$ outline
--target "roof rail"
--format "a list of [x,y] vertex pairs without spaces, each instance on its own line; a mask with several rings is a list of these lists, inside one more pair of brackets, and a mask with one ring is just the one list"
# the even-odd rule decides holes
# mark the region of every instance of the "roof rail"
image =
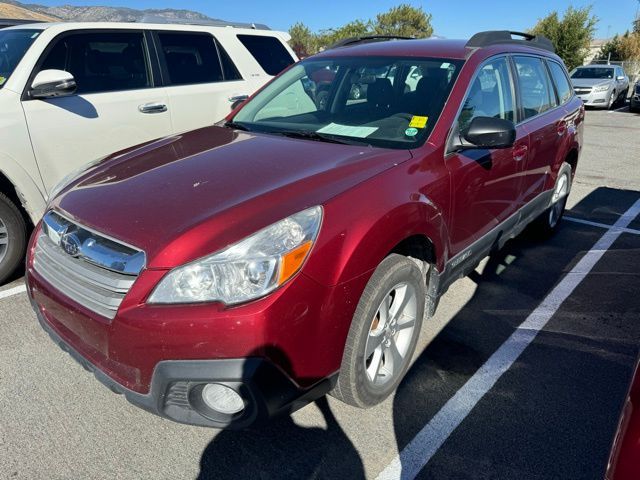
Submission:
[[177,19],[171,19],[158,15],[148,14],[143,16],[139,23],[173,24],[184,25],[204,26],[227,27],[251,29],[264,30],[272,30],[267,25],[255,23],[231,22],[217,19],[205,20]]
[[[508,31],[485,31],[477,33],[470,38],[466,44],[466,47],[473,48],[480,48],[496,44],[517,44],[530,46],[550,51],[555,54],[555,48],[550,40],[544,36],[531,34],[522,32]],[[514,36],[518,37],[522,37],[522,39],[513,38]]]
[[46,20],[28,19],[12,19],[0,18],[0,28],[4,28],[12,26],[35,23],[46,23]]
[[360,43],[367,43],[383,41],[394,40],[411,40],[415,38],[411,37],[390,35],[368,35],[366,36],[352,37],[340,40],[334,44],[327,48],[326,50],[336,48],[343,47]]

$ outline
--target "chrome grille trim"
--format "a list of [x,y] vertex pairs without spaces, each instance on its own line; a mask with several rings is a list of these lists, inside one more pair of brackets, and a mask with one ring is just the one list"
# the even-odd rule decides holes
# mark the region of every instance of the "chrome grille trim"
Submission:
[[592,87],[574,87],[574,91],[579,95],[582,95],[591,93],[592,89]]
[[[56,235],[52,235],[44,229],[37,239],[34,255],[34,270],[47,282],[67,297],[88,309],[110,320],[114,318],[125,296],[131,288],[137,278],[137,274],[119,272],[99,265],[87,258],[84,254],[73,256],[61,246],[61,242]],[[105,239],[92,232],[88,237],[83,228],[65,219],[66,225],[72,227],[74,232],[82,232],[84,243],[105,244]],[[137,255],[144,257],[144,253],[126,246],[122,246],[123,264],[127,264],[125,259]],[[121,248],[114,240],[108,239],[109,245],[115,248],[112,253]]]

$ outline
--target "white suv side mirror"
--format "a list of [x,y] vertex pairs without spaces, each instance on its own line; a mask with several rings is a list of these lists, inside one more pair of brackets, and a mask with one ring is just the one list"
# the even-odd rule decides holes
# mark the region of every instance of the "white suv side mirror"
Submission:
[[36,99],[44,99],[53,98],[71,95],[76,92],[76,83],[72,74],[67,71],[50,69],[41,71],[37,74],[32,83],[31,88],[29,93],[31,98]]
[[620,81],[625,80],[625,76],[618,76],[617,75],[616,80]]

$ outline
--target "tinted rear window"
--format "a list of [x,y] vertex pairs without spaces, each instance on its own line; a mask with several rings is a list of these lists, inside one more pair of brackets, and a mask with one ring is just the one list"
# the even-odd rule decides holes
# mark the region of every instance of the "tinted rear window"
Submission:
[[274,76],[295,62],[294,60],[279,39],[269,36],[247,35],[237,35],[238,38],[248,50],[267,74]]

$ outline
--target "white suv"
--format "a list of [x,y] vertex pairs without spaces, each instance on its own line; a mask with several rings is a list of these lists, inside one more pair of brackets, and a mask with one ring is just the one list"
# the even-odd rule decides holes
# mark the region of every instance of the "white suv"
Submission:
[[246,28],[196,25],[89,23],[25,24],[0,30],[0,284],[13,272],[23,257],[26,241],[26,225],[39,221],[52,188],[68,174],[91,161],[133,145],[212,124],[224,118],[235,104],[240,102],[297,59],[287,43],[288,34],[263,28]]

